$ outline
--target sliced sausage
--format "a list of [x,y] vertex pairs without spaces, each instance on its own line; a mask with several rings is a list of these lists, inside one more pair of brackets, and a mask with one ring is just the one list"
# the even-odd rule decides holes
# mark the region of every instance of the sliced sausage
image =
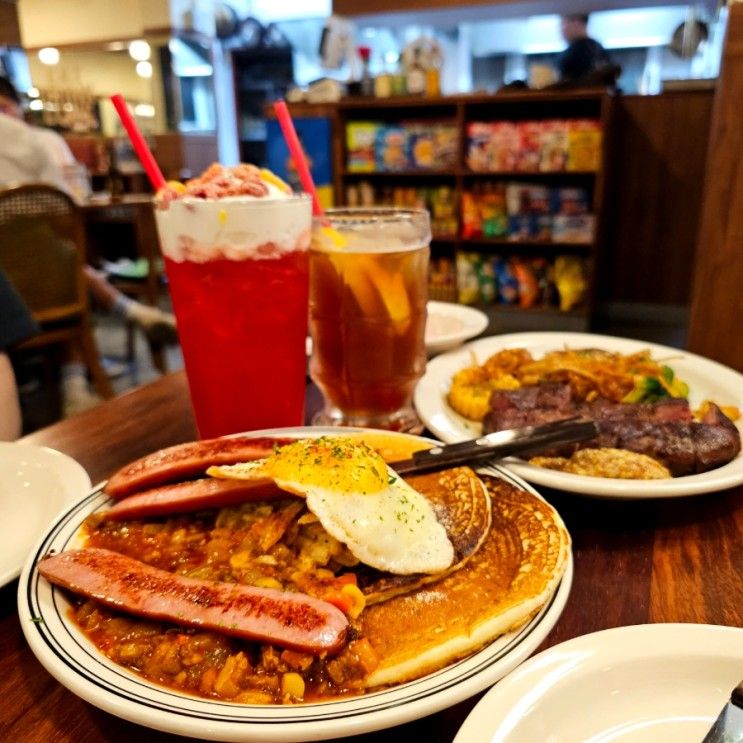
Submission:
[[262,458],[268,456],[275,446],[282,446],[294,439],[265,437],[261,438],[233,437],[190,442],[163,449],[143,457],[121,468],[109,479],[103,491],[114,498],[122,498],[137,492],[170,482],[174,482],[203,474],[209,466],[233,464]]
[[120,521],[191,512],[207,509],[227,507],[251,501],[268,500],[291,497],[287,492],[280,490],[272,480],[230,480],[210,478],[189,481],[161,486],[123,498],[102,514],[104,519]]
[[124,612],[186,626],[212,630],[244,639],[271,643],[284,647],[317,654],[339,650],[345,642],[348,625],[345,615],[333,605],[308,595],[229,583],[192,579],[155,568],[134,559],[106,549],[90,548],[60,553],[43,558],[38,564],[38,571],[50,582]]

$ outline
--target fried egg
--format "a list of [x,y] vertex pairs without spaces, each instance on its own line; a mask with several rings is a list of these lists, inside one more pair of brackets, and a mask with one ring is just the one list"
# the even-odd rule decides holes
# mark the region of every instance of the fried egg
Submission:
[[234,465],[209,467],[207,474],[215,477],[237,479],[271,479],[281,489],[305,498],[308,508],[319,520],[326,531],[346,546],[358,560],[374,568],[402,575],[440,572],[449,567],[454,560],[454,549],[430,502],[391,469],[377,452],[360,440],[326,436],[312,439],[302,439],[279,448],[268,458]]

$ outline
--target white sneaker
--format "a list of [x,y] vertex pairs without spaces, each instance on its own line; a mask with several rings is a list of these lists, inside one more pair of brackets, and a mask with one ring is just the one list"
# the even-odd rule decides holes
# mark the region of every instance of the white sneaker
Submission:
[[159,308],[133,301],[127,306],[127,316],[141,327],[150,340],[163,344],[174,344],[178,342],[175,317],[172,313],[165,312]]
[[65,418],[81,413],[99,404],[103,401],[99,395],[90,390],[87,379],[82,376],[71,376],[62,380],[63,414]]

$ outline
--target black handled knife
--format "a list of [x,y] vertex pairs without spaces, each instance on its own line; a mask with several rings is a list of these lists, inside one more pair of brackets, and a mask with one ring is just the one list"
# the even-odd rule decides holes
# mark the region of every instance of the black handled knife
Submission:
[[399,474],[409,474],[462,464],[483,462],[499,458],[542,450],[550,446],[580,442],[593,438],[598,435],[598,429],[593,421],[573,418],[538,426],[531,426],[494,432],[469,441],[446,445],[436,446],[430,449],[415,452],[410,459],[389,463],[390,467]]

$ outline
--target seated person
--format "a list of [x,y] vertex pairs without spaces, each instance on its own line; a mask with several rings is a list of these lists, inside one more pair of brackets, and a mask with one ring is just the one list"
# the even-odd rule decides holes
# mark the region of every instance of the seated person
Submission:
[[[45,183],[68,192],[62,169],[60,153],[65,150],[72,156],[64,139],[55,132],[31,127],[24,121],[20,96],[7,78],[0,76],[0,188],[31,183]],[[136,301],[126,296],[112,285],[104,275],[90,266],[86,266],[84,271],[86,283],[93,299],[103,310],[135,323],[151,338],[158,343],[176,343],[177,337],[174,316],[157,308]],[[100,401],[99,397],[88,389],[84,366],[71,349],[68,365],[63,368],[63,395],[66,415],[80,412]]]
[[21,434],[21,416],[15,375],[7,352],[10,347],[25,340],[37,333],[39,329],[25,305],[3,272],[0,271],[0,330],[0,441],[13,441]]

